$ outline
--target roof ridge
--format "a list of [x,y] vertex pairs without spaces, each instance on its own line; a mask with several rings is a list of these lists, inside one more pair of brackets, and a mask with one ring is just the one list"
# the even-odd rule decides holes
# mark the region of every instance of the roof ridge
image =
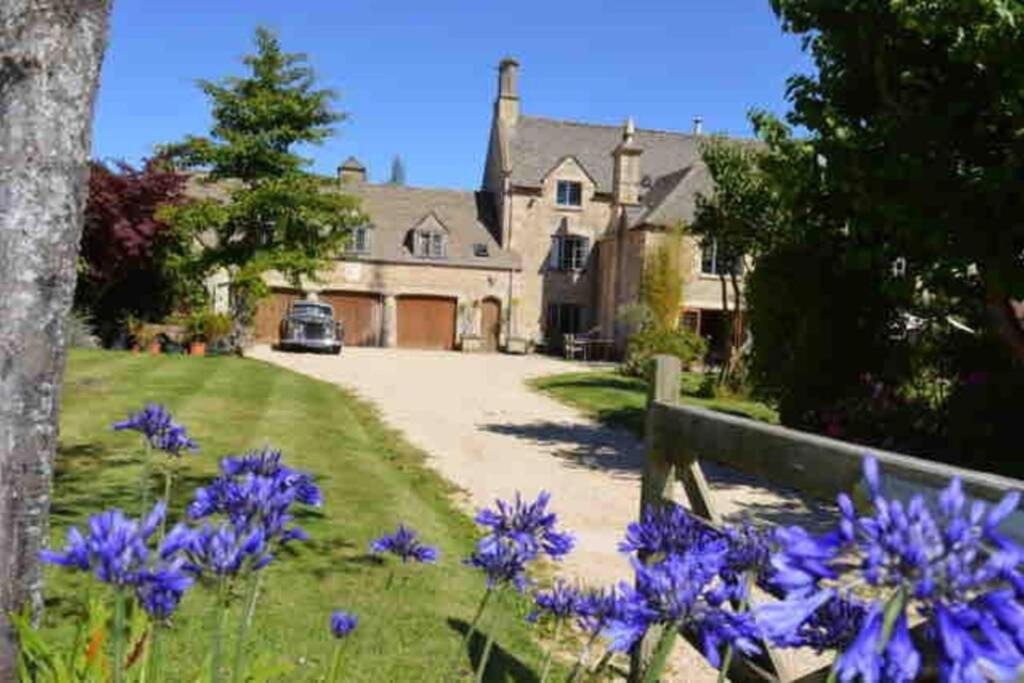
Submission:
[[[521,115],[519,119],[531,119],[567,125],[583,127],[621,130],[622,125],[593,123],[564,119],[558,119],[553,117],[532,115]],[[672,135],[688,138],[693,138],[706,137],[708,134],[695,134],[677,130],[636,127],[636,133],[650,133]]]
[[[430,187],[406,185],[399,185],[388,183],[374,183],[366,182],[361,184],[362,187],[367,188],[391,189],[408,191],[444,193],[467,195],[475,195],[483,190],[478,189],[467,189],[436,187]],[[353,186],[349,188],[358,194],[358,186]]]

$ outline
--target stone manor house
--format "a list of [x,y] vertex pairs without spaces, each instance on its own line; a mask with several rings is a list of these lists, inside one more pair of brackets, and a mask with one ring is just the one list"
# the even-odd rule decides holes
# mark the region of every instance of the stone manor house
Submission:
[[[628,329],[620,310],[637,300],[645,264],[673,227],[692,219],[696,192],[709,190],[710,178],[698,155],[699,123],[692,134],[639,129],[629,120],[622,126],[595,125],[523,115],[518,88],[518,62],[505,58],[499,65],[498,88],[481,188],[477,192],[369,184],[364,167],[352,157],[338,168],[342,191],[359,196],[370,223],[354,231],[347,250],[319,280],[296,290],[271,275],[272,295],[263,301],[256,316],[256,337],[267,342],[276,339],[277,324],[292,299],[307,297],[329,302],[346,325],[346,344],[453,349],[466,340],[485,349],[558,348],[565,334],[589,332],[622,348]],[[683,322],[716,344],[722,344],[725,330],[719,264],[714,248],[702,249],[695,239],[685,237],[681,264],[685,271]]]

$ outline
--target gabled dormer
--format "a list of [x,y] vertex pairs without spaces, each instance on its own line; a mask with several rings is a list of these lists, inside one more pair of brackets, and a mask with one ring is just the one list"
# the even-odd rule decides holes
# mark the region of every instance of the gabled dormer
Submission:
[[417,258],[437,260],[448,259],[449,249],[450,231],[438,217],[435,213],[431,212],[424,216],[407,232],[405,245],[411,255]]
[[559,210],[570,211],[578,211],[583,209],[587,202],[592,201],[596,187],[596,183],[593,178],[575,156],[566,156],[559,160],[542,179],[542,195],[547,203]]

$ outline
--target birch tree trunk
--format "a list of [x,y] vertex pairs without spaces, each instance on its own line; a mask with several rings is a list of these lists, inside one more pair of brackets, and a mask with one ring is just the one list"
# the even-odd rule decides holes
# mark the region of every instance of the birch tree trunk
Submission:
[[75,286],[76,262],[86,197],[94,100],[105,43],[111,0],[1,0],[0,5],[0,681],[15,681],[16,644],[6,614],[29,604],[37,608],[41,602],[41,573],[37,555],[47,541],[52,464],[55,452],[60,388],[65,359],[65,325]]

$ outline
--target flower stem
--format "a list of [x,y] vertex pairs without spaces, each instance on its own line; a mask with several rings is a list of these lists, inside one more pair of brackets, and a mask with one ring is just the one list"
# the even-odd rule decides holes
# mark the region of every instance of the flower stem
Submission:
[[336,683],[340,680],[341,666],[344,651],[347,639],[339,639],[336,643],[332,657],[332,661],[327,679],[327,683]]
[[125,642],[126,600],[123,588],[117,588],[115,592],[114,600],[115,604],[114,609],[113,658],[113,683],[122,683],[124,679]]
[[555,622],[554,633],[546,648],[541,669],[540,683],[545,683],[549,673],[554,650],[559,640],[564,619],[558,618]]
[[160,679],[160,672],[162,661],[162,644],[160,635],[161,629],[159,624],[153,623],[151,627],[150,641],[146,671],[146,683],[159,683]]
[[581,650],[576,662],[568,678],[568,683],[576,683],[585,668],[589,653],[599,636],[600,630],[598,627],[592,634]]
[[726,649],[718,674],[717,683],[726,683],[727,679],[727,675],[734,653],[734,648],[732,644],[729,644]]
[[152,457],[152,447],[146,439],[146,442],[140,482],[141,506],[140,516],[145,517],[149,510],[149,481],[150,465]]
[[223,631],[227,609],[227,579],[222,576],[217,578],[217,595],[213,605],[213,610],[211,616],[211,645],[210,668],[210,683],[217,683],[220,679],[222,664]]
[[[167,505],[168,509],[170,508],[170,497],[173,475],[173,473],[169,464],[164,470],[164,492],[163,499]],[[167,515],[166,512],[161,520],[159,532],[159,539],[161,542],[165,538],[166,530]]]
[[644,683],[657,683],[660,679],[669,656],[677,638],[680,625],[680,622],[671,622],[667,626],[658,643],[642,679]]
[[482,597],[475,614],[467,629],[466,633],[461,641],[451,668],[452,670],[457,672],[462,652],[465,651],[472,637],[476,632],[477,626],[494,590],[492,587],[488,587]]
[[261,572],[250,572],[248,579],[248,589],[243,609],[239,616],[239,623],[232,665],[232,683],[238,683],[242,678],[242,663],[244,647],[253,617],[258,596]]
[[598,664],[591,673],[589,680],[598,680],[600,676],[610,663],[616,653],[609,649],[605,653],[599,661]]
[[[475,683],[482,683],[494,642],[496,633],[501,623],[501,610],[491,618],[491,625],[488,634],[475,677]],[[499,602],[501,597],[499,594]]]

